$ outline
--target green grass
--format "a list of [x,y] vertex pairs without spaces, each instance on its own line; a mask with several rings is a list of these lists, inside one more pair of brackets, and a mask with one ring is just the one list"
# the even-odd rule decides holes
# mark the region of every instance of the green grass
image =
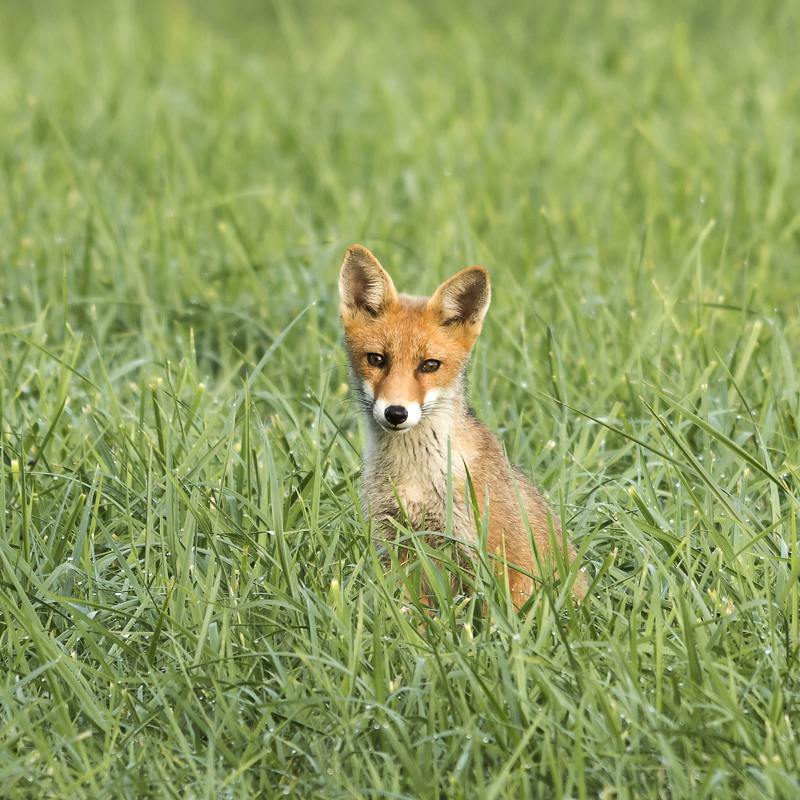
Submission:
[[[800,653],[797,531],[800,496],[800,184],[797,180],[800,92],[796,61],[800,8],[793,3],[415,4],[249,2],[5,3],[0,6],[0,559],[0,793],[3,797],[592,798],[790,798],[800,796]],[[452,599],[425,551],[408,571],[380,569],[357,503],[361,436],[347,389],[335,281],[345,248],[356,241],[374,250],[402,290],[423,293],[469,262],[490,268],[494,300],[471,367],[472,403],[519,463],[546,489],[596,583],[583,606],[547,578],[528,609],[514,614],[503,587],[481,568],[472,597]],[[433,616],[414,599],[422,571],[441,590]]]

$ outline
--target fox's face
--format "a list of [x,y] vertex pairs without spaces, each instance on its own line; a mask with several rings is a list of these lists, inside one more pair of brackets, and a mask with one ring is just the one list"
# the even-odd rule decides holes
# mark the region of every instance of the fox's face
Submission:
[[475,266],[463,270],[441,285],[430,299],[398,294],[390,277],[370,252],[358,244],[347,251],[339,276],[340,306],[353,383],[362,405],[383,429],[394,432],[406,432],[436,409],[444,407],[462,394],[464,374],[473,344],[480,331],[490,300],[489,274],[483,267]]

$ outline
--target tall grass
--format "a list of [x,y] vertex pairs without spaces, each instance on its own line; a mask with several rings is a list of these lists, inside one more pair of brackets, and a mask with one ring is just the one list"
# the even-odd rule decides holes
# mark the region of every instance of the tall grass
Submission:
[[[800,703],[798,606],[800,187],[794,177],[800,101],[795,64],[799,12],[793,4],[461,4],[253,3],[41,3],[0,5],[0,507],[0,795],[11,797],[104,797],[713,798],[795,797],[800,791]],[[472,403],[516,460],[541,483],[581,553],[593,586],[581,606],[550,576],[520,614],[482,560],[470,596],[452,598],[442,573],[457,567],[421,548],[410,568],[380,566],[357,501],[361,444],[339,334],[335,275],[347,244],[370,246],[404,291],[423,293],[469,262],[490,267],[494,300],[471,367]],[[438,596],[433,613],[417,600],[423,574]]]

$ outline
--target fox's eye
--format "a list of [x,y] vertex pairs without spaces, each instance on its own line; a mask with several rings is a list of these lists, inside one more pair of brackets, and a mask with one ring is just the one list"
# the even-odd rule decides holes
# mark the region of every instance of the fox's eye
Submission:
[[381,367],[385,364],[385,359],[383,355],[376,353],[369,353],[367,356],[367,361],[370,366],[377,367]]
[[420,371],[424,373],[431,373],[437,371],[441,365],[440,361],[433,359],[428,359],[421,364]]

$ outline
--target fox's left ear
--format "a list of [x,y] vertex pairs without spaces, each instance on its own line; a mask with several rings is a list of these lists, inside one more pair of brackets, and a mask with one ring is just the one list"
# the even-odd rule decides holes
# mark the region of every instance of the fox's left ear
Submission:
[[429,301],[428,307],[439,315],[441,325],[462,324],[476,326],[479,331],[491,300],[490,281],[488,271],[482,266],[472,266],[462,270],[439,287]]

